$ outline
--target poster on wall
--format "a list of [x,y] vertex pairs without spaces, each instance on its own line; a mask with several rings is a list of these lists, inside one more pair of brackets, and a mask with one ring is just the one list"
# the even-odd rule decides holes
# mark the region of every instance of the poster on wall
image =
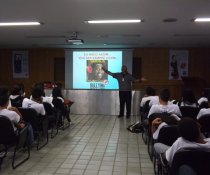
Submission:
[[188,50],[170,50],[169,57],[169,80],[181,80],[181,77],[187,77],[188,75],[188,57],[189,53]]
[[12,58],[13,74],[13,78],[29,78],[29,64],[28,55],[28,51],[13,51]]

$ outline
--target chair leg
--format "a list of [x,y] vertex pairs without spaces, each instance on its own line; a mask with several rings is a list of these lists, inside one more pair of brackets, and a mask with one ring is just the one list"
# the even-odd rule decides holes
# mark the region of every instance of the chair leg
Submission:
[[30,147],[31,146],[27,145],[27,157],[23,159],[23,160],[16,164],[15,165],[16,152],[18,151],[17,147],[15,148],[12,160],[12,168],[14,169],[18,167],[18,166],[22,164],[30,158]]

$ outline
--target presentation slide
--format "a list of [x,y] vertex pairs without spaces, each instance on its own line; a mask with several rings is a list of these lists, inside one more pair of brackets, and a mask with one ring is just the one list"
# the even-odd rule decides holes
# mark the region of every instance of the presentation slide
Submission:
[[122,60],[122,51],[73,51],[73,89],[114,89],[112,90],[118,89],[118,83],[116,79],[115,79],[111,76],[106,74],[102,69],[103,66],[107,68],[110,72],[116,73],[117,72],[121,72]]

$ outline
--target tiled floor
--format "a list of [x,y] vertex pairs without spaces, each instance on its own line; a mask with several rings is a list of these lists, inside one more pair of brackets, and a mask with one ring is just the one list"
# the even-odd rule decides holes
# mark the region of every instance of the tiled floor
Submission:
[[134,122],[135,118],[127,119],[121,118],[119,119],[114,116],[88,115],[71,115],[74,124],[69,128],[60,132],[54,139],[50,139],[48,145],[38,151],[33,147],[31,151],[31,156],[29,160],[14,170],[11,167],[11,159],[7,158],[3,164],[0,173],[2,175],[12,174],[19,175],[59,175],[63,174],[78,175],[154,175],[153,167],[148,155],[146,147],[142,140],[140,135],[131,133],[127,131],[126,127]]

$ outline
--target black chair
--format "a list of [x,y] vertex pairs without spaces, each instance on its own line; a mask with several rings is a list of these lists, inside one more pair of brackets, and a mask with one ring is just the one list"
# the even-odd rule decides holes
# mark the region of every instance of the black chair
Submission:
[[[180,136],[178,130],[177,125],[166,125],[161,128],[159,133],[158,138],[158,139],[154,141],[157,143],[162,143],[166,145],[171,146],[178,138]],[[156,154],[154,152],[154,159],[153,163],[154,169],[155,174],[161,174],[162,172],[162,167],[160,161],[158,159]]]
[[210,135],[210,114],[206,114],[202,116],[198,119],[199,124],[200,122],[201,128],[201,132],[207,137],[209,137]]
[[60,126],[63,130],[69,127],[70,125],[70,121],[67,121],[67,117],[69,117],[70,110],[68,109],[67,108],[60,99],[56,98],[55,99],[54,97],[52,102],[57,112],[58,118],[58,129]]
[[[44,146],[48,144],[48,120],[47,116],[43,116],[39,115],[38,114],[33,108],[18,108],[18,109],[22,115],[23,119],[25,122],[29,122],[31,125],[32,126],[35,140],[37,140],[37,150],[39,150],[44,147]],[[47,140],[41,144],[40,145],[41,139],[43,137]]]
[[198,114],[200,109],[197,107],[184,106],[180,106],[182,107],[179,107],[182,115],[182,117],[189,117],[194,119],[195,121]]
[[148,142],[148,126],[143,122],[147,120],[147,116],[149,112],[150,108],[149,104],[150,102],[150,100],[149,100],[145,102],[144,106],[140,108],[140,111],[141,121],[144,125],[143,124],[144,128],[143,126],[142,138],[146,145]]
[[22,104],[24,97],[20,96],[16,97],[18,98],[12,99],[10,97],[11,105],[14,107],[18,107],[16,108],[21,107],[22,107]]
[[191,167],[196,173],[198,175],[209,175],[210,173],[210,168],[209,164],[210,160],[210,149],[206,149],[186,148],[182,148],[175,153],[171,166],[169,168],[169,174],[172,175],[176,175],[181,165],[187,165]]
[[[46,102],[43,102],[43,106],[44,106],[46,112],[46,116],[48,119],[48,129],[51,129],[51,138],[53,138],[58,134],[58,130],[57,126],[58,122],[58,117],[57,112],[55,108],[51,106],[52,105]],[[54,130],[56,130],[55,134],[54,131]]]
[[202,102],[199,106],[200,109],[205,108],[209,108],[208,102],[204,101],[205,102]]
[[[0,145],[2,145],[0,152],[2,153],[0,159],[0,167],[2,163],[4,158],[7,156],[8,150],[9,148],[14,146],[14,150],[12,160],[12,168],[14,169],[29,159],[30,155],[30,147],[28,141],[27,143],[28,130],[27,125],[25,128],[18,130],[16,131],[18,132],[14,132],[14,130],[13,126],[11,122],[8,118],[4,116],[0,116]],[[25,158],[17,163],[16,162],[16,156],[19,150],[20,153],[21,148],[25,149],[25,148],[27,149]]]

